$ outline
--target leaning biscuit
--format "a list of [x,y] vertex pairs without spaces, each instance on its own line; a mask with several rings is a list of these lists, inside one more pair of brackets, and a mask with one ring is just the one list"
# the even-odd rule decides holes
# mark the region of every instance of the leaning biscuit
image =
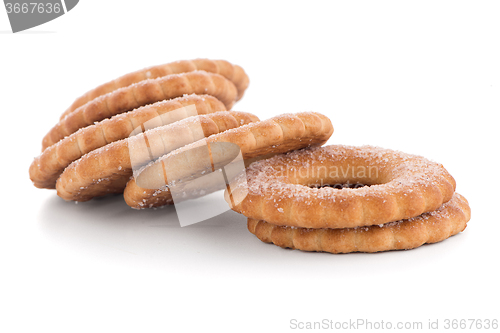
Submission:
[[376,252],[394,250],[404,250],[416,248],[426,243],[435,243],[448,238],[464,230],[471,215],[470,208],[466,199],[456,192],[452,199],[436,210],[413,218],[390,223],[365,227],[333,229],[323,228],[318,229],[283,226],[279,226],[260,220],[248,218],[247,229],[263,242],[272,243],[281,247],[306,251],[328,252],[333,253],[368,252]]
[[134,170],[171,151],[204,137],[258,120],[256,116],[248,113],[224,111],[205,115],[195,116],[164,126],[157,127],[126,139],[116,141],[105,146],[92,151],[69,165],[56,181],[57,194],[65,200],[84,201],[110,193],[121,193]]
[[[267,120],[256,122],[220,133],[173,151],[147,166],[128,183],[124,193],[124,198],[128,205],[134,208],[156,207],[172,203],[172,197],[168,186],[168,182],[176,182],[217,169],[216,163],[222,166],[231,161],[232,157],[240,152],[247,165],[252,161],[289,151],[306,147],[323,145],[333,133],[333,127],[329,118],[319,113],[311,112],[301,112],[294,114],[286,114],[274,117]],[[205,147],[209,149],[210,160],[196,157],[196,149]],[[231,143],[231,146],[220,147],[219,143]],[[160,170],[172,170],[168,176]],[[185,167],[174,168],[170,165],[185,165]],[[202,188],[205,193],[209,192],[209,188]],[[212,188],[210,183],[207,187]],[[236,149],[237,151],[229,152]]]
[[150,67],[124,75],[112,81],[105,83],[86,93],[74,101],[74,103],[62,114],[61,119],[81,106],[100,96],[104,95],[113,91],[147,79],[153,79],[173,74],[177,74],[201,70],[218,74],[233,82],[238,90],[238,95],[237,100],[241,99],[249,83],[249,78],[241,67],[230,63],[224,60],[196,59],[192,60],[183,60],[165,64]]
[[170,100],[162,101],[138,108],[132,111],[117,115],[81,129],[70,135],[44,150],[41,155],[35,158],[30,167],[30,178],[36,187],[54,189],[58,177],[69,164],[89,152],[112,142],[127,138],[137,129],[141,132],[147,129],[168,124],[199,114],[206,114],[226,110],[224,104],[214,97],[207,95],[189,95]]
[[43,150],[67,136],[75,132],[80,128],[87,126],[120,113],[126,112],[142,106],[164,100],[182,96],[188,94],[207,94],[215,97],[223,103],[229,111],[237,97],[237,90],[233,83],[220,75],[203,71],[195,71],[186,73],[169,75],[155,79],[144,80],[101,96],[87,103],[70,113],[57,123],[43,139],[42,146]]
[[[269,159],[253,163],[247,170],[245,175],[241,175],[231,183],[225,195],[227,201],[233,210],[253,219],[266,221],[273,224],[309,228],[348,228],[386,223],[410,218],[436,209],[452,198],[455,188],[455,180],[442,165],[428,160],[423,157],[377,147],[366,146],[360,147],[333,145],[324,147],[306,149],[275,156]],[[345,184],[346,183],[371,185],[358,188],[343,188],[339,190],[325,185]]]
[[[167,185],[159,185],[156,183],[145,188],[138,185],[135,178],[131,178],[124,191],[124,198],[127,204],[134,209],[153,208],[174,204],[174,201],[172,193]],[[226,184],[221,184],[220,177],[215,172],[203,175],[203,179],[195,182],[179,183],[176,184],[176,193],[179,193],[175,200],[183,200],[194,199],[216,191],[221,190],[226,188]],[[273,156],[275,154],[270,154],[248,159],[243,161],[245,167],[256,161]],[[144,167],[142,171],[146,170],[151,171],[149,165]],[[141,180],[145,176],[142,175],[137,177]]]
[[[174,198],[172,192],[167,185],[157,188],[141,187],[145,184],[138,185],[135,179],[131,178],[127,184],[123,193],[125,201],[129,206],[135,209],[152,208],[174,204]],[[217,171],[212,173],[208,173],[199,178],[197,178],[193,181],[177,183],[175,190],[177,194],[175,202],[183,201],[197,198],[216,191],[225,189],[225,182],[221,184],[221,176]]]

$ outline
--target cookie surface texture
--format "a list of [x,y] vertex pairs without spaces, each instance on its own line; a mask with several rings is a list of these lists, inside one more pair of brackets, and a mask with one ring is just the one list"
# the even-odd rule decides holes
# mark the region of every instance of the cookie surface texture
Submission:
[[[252,123],[214,135],[200,141],[176,150],[160,158],[141,172],[128,184],[124,194],[127,204],[134,208],[155,207],[172,203],[167,184],[171,181],[178,181],[201,173],[208,172],[226,164],[231,158],[226,161],[227,157],[241,153],[242,160],[251,161],[300,148],[323,145],[333,133],[333,127],[329,118],[319,113],[311,112],[301,112],[294,114],[285,114],[261,121]],[[210,163],[186,163],[187,160],[200,161],[195,155],[196,148],[208,147],[210,151]],[[170,165],[186,165],[186,168],[176,167],[174,171],[168,173],[169,179],[159,170],[173,170]],[[229,142],[230,146],[224,147],[217,145]]]
[[102,120],[124,112],[130,111],[136,108],[161,101],[192,94],[207,94],[215,97],[225,105],[226,109],[230,110],[237,97],[237,90],[233,83],[220,75],[203,71],[196,71],[186,73],[169,75],[155,79],[144,80],[101,96],[83,105],[67,115],[56,124],[45,136],[42,141],[42,151],[48,147],[81,128],[91,125]]
[[426,243],[436,243],[448,238],[464,230],[471,215],[470,208],[466,199],[457,192],[449,201],[436,210],[413,218],[396,222],[366,227],[334,229],[323,228],[317,229],[298,228],[271,224],[264,221],[248,218],[247,226],[249,231],[262,241],[268,243],[273,243],[281,247],[306,251],[338,253],[363,252],[376,252],[394,250],[404,250],[416,248]]
[[[275,156],[266,160],[253,163],[246,171],[246,175],[241,175],[233,181],[224,196],[233,210],[253,219],[266,221],[273,224],[309,228],[349,228],[380,224],[411,218],[436,209],[452,198],[456,184],[453,178],[442,165],[421,157],[392,150],[369,146],[360,147],[336,145],[305,149]],[[369,185],[357,188],[345,188],[337,189],[335,185],[347,183]]]
[[36,187],[54,189],[58,177],[69,164],[91,151],[116,141],[127,138],[138,130],[142,132],[148,129],[169,124],[199,114],[206,114],[226,110],[225,105],[214,97],[207,95],[189,95],[170,100],[162,101],[138,108],[132,111],[117,115],[81,129],[70,135],[44,150],[41,155],[35,158],[30,167],[30,178]]
[[249,113],[228,111],[224,111],[203,115],[190,117],[168,125],[157,127],[131,137],[111,143],[88,153],[68,166],[56,181],[57,194],[65,200],[84,201],[110,193],[122,193],[134,171],[149,163],[156,158],[185,145],[204,137],[257,120],[257,117]]
[[234,84],[238,90],[238,101],[242,97],[249,84],[249,78],[241,66],[234,65],[227,61],[223,60],[197,59],[192,60],[182,60],[160,65],[150,67],[126,74],[118,78],[103,84],[89,91],[75,100],[71,106],[62,114],[61,119],[81,106],[100,96],[104,95],[113,91],[147,79],[153,79],[173,74],[177,74],[199,70],[219,74],[223,76]]

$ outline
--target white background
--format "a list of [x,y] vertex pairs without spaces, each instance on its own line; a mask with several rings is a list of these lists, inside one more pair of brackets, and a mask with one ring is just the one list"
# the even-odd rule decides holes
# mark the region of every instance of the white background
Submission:
[[[12,34],[4,8],[0,6],[0,95],[2,115],[2,215],[0,229],[0,332],[191,332],[215,329],[222,332],[294,332],[291,322],[368,320],[374,322],[422,321],[425,329],[430,318],[443,328],[445,319],[500,319],[499,305],[498,194],[498,131],[500,100],[500,4],[493,1],[417,1],[293,2],[251,1],[246,6],[237,2],[145,1],[82,1],[69,13],[53,21],[19,34]],[[244,97],[233,109],[251,112],[263,119],[285,112],[316,111],[329,115],[336,130],[328,144],[375,145],[421,155],[444,164],[457,181],[457,190],[469,200],[473,216],[465,232],[440,243],[412,250],[374,254],[337,255],[286,250],[260,242],[246,230],[245,218],[233,212],[181,229],[172,208],[135,212],[118,196],[77,204],[62,201],[54,191],[35,189],[29,180],[28,167],[41,148],[41,139],[75,98],[97,85],[134,70],[153,65],[198,57],[228,60],[245,68],[252,81]]]

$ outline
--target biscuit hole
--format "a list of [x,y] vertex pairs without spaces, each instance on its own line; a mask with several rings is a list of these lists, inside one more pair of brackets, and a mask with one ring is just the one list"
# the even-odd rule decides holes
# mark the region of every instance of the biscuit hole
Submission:
[[324,188],[326,187],[336,189],[342,189],[346,188],[355,189],[366,187],[372,186],[367,184],[357,182],[355,183],[346,182],[346,183],[326,184],[311,184],[307,185],[308,187],[313,188]]

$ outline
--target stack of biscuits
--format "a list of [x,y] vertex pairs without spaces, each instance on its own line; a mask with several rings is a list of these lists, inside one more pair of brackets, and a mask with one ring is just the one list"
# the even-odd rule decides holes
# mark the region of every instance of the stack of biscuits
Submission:
[[227,111],[242,97],[249,83],[248,77],[242,68],[222,60],[197,59],[189,61],[180,61],[152,67],[130,73],[102,85],[88,92],[76,100],[62,115],[59,121],[43,138],[41,155],[34,160],[30,167],[30,177],[37,188],[57,189],[57,194],[65,200],[84,201],[110,193],[122,193],[134,171],[149,163],[156,158],[195,140],[258,120],[256,116],[248,113]]
[[375,252],[416,248],[426,243],[433,243],[441,241],[464,230],[470,218],[470,210],[467,200],[455,191],[456,184],[454,179],[442,165],[421,157],[378,147],[366,146],[360,147],[337,145],[304,149],[274,156],[268,159],[252,163],[244,173],[235,178],[225,192],[226,200],[233,210],[246,216],[248,229],[262,241],[287,248],[330,253]]
[[[243,157],[247,165],[253,161],[274,154],[325,143],[333,130],[330,122],[324,115],[309,113],[284,116],[271,120],[260,122],[258,117],[250,113],[230,111],[234,103],[242,97],[249,84],[249,78],[243,69],[224,60],[195,59],[179,61],[147,68],[125,75],[91,90],[80,97],[62,114],[59,121],[42,140],[42,153],[34,159],[29,169],[31,181],[37,188],[55,189],[61,198],[78,202],[113,193],[123,193],[126,203],[133,208],[155,208],[173,203],[169,185],[180,179],[176,176],[178,170],[187,170],[191,178],[194,174],[188,170],[208,164],[192,149],[181,155],[176,151],[191,144],[217,150],[210,142],[236,140],[243,148]],[[301,126],[302,133],[293,137],[284,136],[280,126]],[[327,122],[328,130],[320,135],[313,133],[322,127],[322,122]],[[205,189],[190,189],[185,190],[202,194]],[[166,170],[172,170],[167,177]],[[267,139],[260,139],[263,134]]]
[[[32,182],[37,188],[55,189],[61,198],[77,202],[111,194],[122,194],[126,203],[136,209],[153,208],[173,204],[173,189],[179,190],[188,200],[222,188],[207,175],[219,170],[230,170],[226,167],[239,158],[243,166],[229,176],[225,171],[225,198],[232,209],[247,216],[249,230],[264,242],[271,242],[283,247],[312,251],[341,252],[373,252],[414,247],[444,239],[464,229],[470,213],[466,200],[454,192],[455,183],[445,170],[422,158],[371,148],[322,147],[334,132],[329,118],[317,112],[286,113],[263,121],[251,113],[231,111],[234,103],[241,99],[250,82],[243,68],[223,60],[196,59],[179,61],[143,69],[123,76],[89,91],[75,101],[42,140],[42,153],[32,161],[29,172]],[[381,167],[378,177],[332,177],[329,172],[334,168],[354,166]],[[317,173],[313,178],[278,174],[277,169]],[[405,237],[416,241],[401,241],[402,236],[389,237],[397,230],[413,230]],[[454,226],[447,229],[436,221],[449,221]],[[461,212],[461,218],[446,218],[456,211]],[[431,236],[430,230],[440,230],[439,236]],[[353,181],[364,186],[348,186]],[[385,197],[386,191],[394,196]]]

